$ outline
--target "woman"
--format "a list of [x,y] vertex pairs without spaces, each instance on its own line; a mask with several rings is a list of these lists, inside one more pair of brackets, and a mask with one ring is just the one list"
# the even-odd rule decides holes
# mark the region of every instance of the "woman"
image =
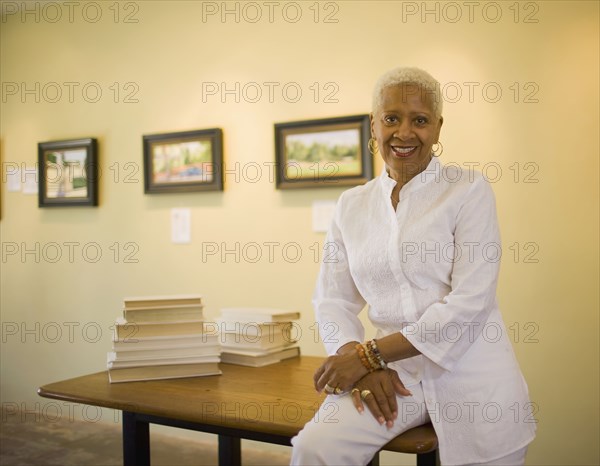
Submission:
[[[330,394],[324,406],[330,416],[318,413],[293,440],[292,464],[322,464],[333,465],[366,464],[384,444],[406,430],[431,421],[438,435],[441,464],[523,464],[527,447],[534,437],[535,427],[525,381],[522,376],[497,305],[495,295],[499,269],[500,243],[493,192],[481,174],[441,166],[436,156],[443,119],[440,86],[427,72],[413,68],[399,68],[386,73],[377,81],[373,98],[370,149],[381,154],[386,167],[378,178],[341,194],[327,239],[336,249],[336,258],[322,263],[313,302],[329,356],[314,375],[315,388]],[[364,329],[357,315],[368,304],[368,317],[377,329],[376,338],[364,343]],[[331,402],[337,403],[336,415],[331,420]],[[332,337],[331,324],[338,330]]]

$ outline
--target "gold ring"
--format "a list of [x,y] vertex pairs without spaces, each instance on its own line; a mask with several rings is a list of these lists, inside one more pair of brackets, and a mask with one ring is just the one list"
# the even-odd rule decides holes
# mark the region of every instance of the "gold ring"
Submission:
[[326,383],[324,387],[325,392],[331,394],[335,392],[335,389],[328,384]]
[[355,387],[355,388],[352,389],[351,394],[352,395],[354,395],[355,392],[360,392],[360,390],[359,389]]
[[334,391],[335,394],[338,395],[344,392],[343,391],[343,390],[338,387],[336,387]]
[[364,390],[362,390],[360,395],[362,400],[365,400],[367,396],[372,395],[372,392],[370,390],[366,389]]

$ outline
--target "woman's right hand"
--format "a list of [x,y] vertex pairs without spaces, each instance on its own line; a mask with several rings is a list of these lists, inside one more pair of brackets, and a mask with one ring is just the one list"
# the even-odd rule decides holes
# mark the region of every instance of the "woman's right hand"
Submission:
[[366,375],[356,383],[351,393],[355,407],[360,412],[364,412],[364,404],[366,404],[370,411],[380,424],[386,424],[388,428],[392,428],[394,421],[398,415],[398,410],[396,398],[396,393],[402,396],[412,396],[411,392],[405,388],[396,371],[390,368],[383,370],[376,370]]

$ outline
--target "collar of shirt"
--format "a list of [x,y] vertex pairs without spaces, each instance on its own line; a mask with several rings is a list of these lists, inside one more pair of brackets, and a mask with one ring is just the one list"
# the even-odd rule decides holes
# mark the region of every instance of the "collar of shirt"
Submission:
[[[432,158],[426,169],[416,175],[401,188],[401,194],[403,198],[422,188],[432,182],[440,179],[440,174],[442,167],[437,157],[432,157]],[[393,189],[396,185],[397,181],[390,177],[387,170],[387,166],[384,166],[379,177],[379,183],[382,189],[382,192],[386,199],[390,197]]]

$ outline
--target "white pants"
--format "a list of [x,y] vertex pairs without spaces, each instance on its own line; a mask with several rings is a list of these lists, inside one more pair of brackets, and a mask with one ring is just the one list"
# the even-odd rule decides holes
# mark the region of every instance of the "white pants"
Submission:
[[[426,423],[430,420],[424,404],[424,396],[421,384],[406,387],[414,394],[410,397],[397,397],[398,407],[398,417],[390,429],[378,423],[366,406],[362,414],[357,411],[349,394],[339,396],[331,395],[327,397],[314,417],[291,441],[293,447],[291,465],[305,466],[320,465],[334,466],[339,465],[366,465],[380,449],[389,441],[407,430]],[[512,466],[523,465],[527,446],[509,455],[481,465],[491,466],[502,465]]]
[[522,466],[525,462],[525,458],[528,447],[528,445],[510,454],[500,458],[493,460],[489,462],[472,464],[473,465],[465,465],[468,466]]

